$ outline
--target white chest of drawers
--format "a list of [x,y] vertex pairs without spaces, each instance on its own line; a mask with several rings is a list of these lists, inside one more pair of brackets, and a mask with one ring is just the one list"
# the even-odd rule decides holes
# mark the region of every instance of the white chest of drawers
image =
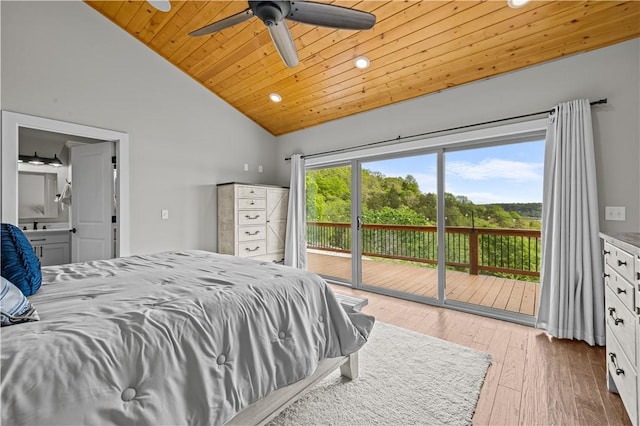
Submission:
[[218,249],[219,253],[279,262],[284,261],[284,250],[288,204],[288,189],[274,186],[229,183],[218,185]]
[[604,272],[606,316],[607,385],[610,390],[619,393],[633,425],[640,426],[640,404],[639,400],[640,390],[640,234],[628,234],[601,235],[604,240]]

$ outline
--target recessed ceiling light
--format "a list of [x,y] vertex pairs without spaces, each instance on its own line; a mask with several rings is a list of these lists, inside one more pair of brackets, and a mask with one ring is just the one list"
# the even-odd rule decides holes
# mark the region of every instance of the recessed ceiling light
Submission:
[[509,7],[514,8],[519,8],[525,5],[531,1],[529,0],[507,0],[507,3]]
[[271,93],[269,96],[270,100],[277,103],[282,101],[282,97],[278,94],[276,93]]
[[356,67],[360,69],[364,69],[368,68],[370,64],[370,60],[365,56],[360,56],[355,59],[354,63]]
[[148,0],[149,3],[158,10],[164,12],[169,12],[171,8],[171,4],[169,0]]

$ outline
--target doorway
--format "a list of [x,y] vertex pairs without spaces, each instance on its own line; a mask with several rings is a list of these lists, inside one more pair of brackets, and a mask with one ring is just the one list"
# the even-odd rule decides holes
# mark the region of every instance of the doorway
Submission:
[[117,241],[114,256],[126,256],[130,254],[129,230],[130,226],[129,209],[129,159],[128,134],[120,132],[44,118],[6,111],[2,111],[2,147],[1,151],[2,197],[2,221],[18,225],[19,221],[18,208],[18,168],[20,132],[28,129],[66,135],[71,137],[113,142],[115,148],[116,166],[118,173],[118,178],[115,184],[115,194],[117,198],[116,213],[118,220],[117,228],[114,234]]

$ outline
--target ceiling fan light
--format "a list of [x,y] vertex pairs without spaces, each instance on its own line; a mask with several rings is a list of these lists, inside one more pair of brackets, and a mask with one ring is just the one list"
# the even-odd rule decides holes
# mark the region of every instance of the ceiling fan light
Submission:
[[153,7],[162,12],[166,12],[170,11],[171,7],[171,4],[169,0],[147,0],[149,4],[151,4]]
[[276,93],[272,93],[268,95],[271,101],[277,103],[282,101],[282,97],[278,94]]
[[28,163],[34,165],[42,165],[44,164],[44,160],[37,155],[37,152],[34,152],[34,156],[29,159]]
[[519,8],[525,5],[531,1],[529,0],[507,0],[507,3],[509,7],[514,8]]
[[365,69],[369,67],[370,65],[370,59],[365,56],[358,56],[354,61],[355,66],[360,69]]

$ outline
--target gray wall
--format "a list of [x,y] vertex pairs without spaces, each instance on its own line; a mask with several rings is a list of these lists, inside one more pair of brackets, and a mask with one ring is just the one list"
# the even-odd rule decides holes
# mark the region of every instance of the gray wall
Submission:
[[[559,102],[582,98],[593,100],[608,98],[608,105],[593,107],[593,116],[600,213],[601,230],[608,232],[631,231],[640,232],[640,60],[640,38],[594,51],[580,54],[486,80],[466,85],[354,116],[279,137],[278,141],[279,183],[286,184],[289,180],[289,164],[282,159],[294,153],[310,154],[337,148],[463,125],[550,109]],[[604,221],[604,208],[606,206],[626,206],[626,222]]]
[[[82,2],[21,2],[1,1],[1,105],[5,110],[126,132],[130,138],[130,158],[131,254],[174,249],[216,249],[216,219],[215,184],[234,180],[255,183],[273,183],[276,177],[274,148],[275,138],[128,34]],[[169,209],[169,220],[161,220],[161,209]],[[264,174],[257,174],[258,163],[264,165]],[[243,163],[250,163],[250,172],[243,172]]]

